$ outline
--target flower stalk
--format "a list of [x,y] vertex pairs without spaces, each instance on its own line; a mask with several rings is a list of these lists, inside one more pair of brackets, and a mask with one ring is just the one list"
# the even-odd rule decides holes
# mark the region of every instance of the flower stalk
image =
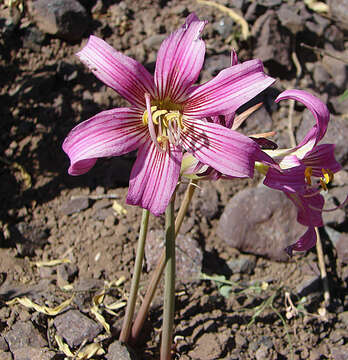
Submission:
[[171,360],[171,350],[172,344],[174,319],[175,301],[175,266],[176,262],[175,255],[175,234],[174,211],[174,206],[175,196],[173,196],[165,212],[165,232],[166,236],[165,245],[166,254],[165,265],[165,278],[164,301],[162,333],[161,351],[160,358],[162,360]]
[[142,215],[141,224],[138,243],[137,249],[134,269],[130,293],[128,301],[124,320],[119,340],[124,343],[128,342],[128,339],[131,331],[132,323],[137,296],[138,289],[139,285],[140,274],[141,274],[144,255],[145,242],[147,234],[148,226],[149,214],[149,210],[143,208]]
[[[130,342],[134,344],[136,343],[143,326],[145,320],[148,314],[151,303],[154,297],[156,291],[158,287],[159,282],[164,270],[166,262],[166,251],[164,248],[154,271],[146,292],[145,296],[135,320],[133,325],[132,330],[130,337]],[[189,205],[192,199],[194,193],[197,186],[198,180],[191,180],[187,188],[177,216],[175,222],[175,239],[180,231],[181,226]]]

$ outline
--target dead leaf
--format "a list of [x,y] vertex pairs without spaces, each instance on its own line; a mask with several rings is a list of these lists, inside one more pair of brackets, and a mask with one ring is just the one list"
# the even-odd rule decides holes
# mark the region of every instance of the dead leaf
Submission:
[[74,297],[72,297],[69,299],[63,302],[59,305],[53,308],[50,308],[46,306],[42,306],[35,303],[27,297],[23,297],[19,298],[17,297],[5,303],[10,306],[15,304],[18,303],[28,308],[32,308],[36,310],[36,311],[47,315],[54,316],[58,314],[64,310],[69,306],[72,301]]

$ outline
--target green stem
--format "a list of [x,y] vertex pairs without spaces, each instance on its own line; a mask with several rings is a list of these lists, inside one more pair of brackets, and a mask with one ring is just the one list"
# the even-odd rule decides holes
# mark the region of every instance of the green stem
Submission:
[[[148,286],[145,296],[135,320],[132,329],[131,337],[130,341],[135,344],[138,338],[141,331],[149,310],[152,301],[158,286],[161,277],[165,267],[166,254],[166,250],[164,248],[154,271]],[[185,193],[184,198],[180,207],[175,223],[175,238],[178,234],[182,223],[194,193],[198,180],[192,180],[188,186]]]
[[133,276],[132,280],[130,293],[128,301],[125,315],[121,332],[119,340],[124,343],[127,343],[128,341],[131,329],[134,312],[136,301],[139,284],[139,281],[142,269],[142,265],[144,256],[144,250],[148,227],[149,214],[149,210],[143,209],[142,213],[141,226],[140,230],[135,263]]
[[175,300],[175,234],[174,211],[174,201],[175,197],[174,195],[166,210],[165,217],[165,226],[166,238],[165,242],[166,254],[165,277],[164,302],[163,318],[161,350],[160,359],[163,360],[171,360],[171,349],[173,341],[172,339],[173,335]]

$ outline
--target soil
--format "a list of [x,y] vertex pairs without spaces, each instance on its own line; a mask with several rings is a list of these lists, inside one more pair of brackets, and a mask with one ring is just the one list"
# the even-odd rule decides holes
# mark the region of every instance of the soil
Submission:
[[[207,48],[205,66],[199,81],[206,81],[229,64],[229,52],[234,46],[241,61],[262,55],[259,49],[268,45],[270,53],[278,54],[265,61],[265,70],[279,81],[264,97],[266,111],[241,130],[246,133],[260,132],[271,123],[277,134],[274,140],[282,147],[291,145],[287,129],[288,104],[275,105],[274,100],[279,91],[294,87],[314,92],[330,105],[330,110],[343,119],[348,112],[334,106],[345,89],[345,84],[323,67],[323,54],[309,48],[300,47],[300,43],[346,57],[347,33],[339,21],[328,14],[320,14],[294,1],[236,1],[237,12],[245,17],[254,32],[247,42],[242,40],[239,26],[224,12],[209,5],[190,0],[156,1],[82,1],[90,20],[82,38],[72,43],[38,30],[26,7],[17,25],[9,24],[9,9],[2,2],[0,6],[0,103],[2,111],[1,123],[0,214],[0,271],[1,275],[0,296],[0,359],[24,359],[10,335],[15,334],[37,359],[61,359],[65,357],[58,344],[56,333],[69,343],[68,335],[59,332],[56,315],[48,315],[18,303],[7,303],[11,299],[27,297],[37,304],[52,308],[75,295],[68,309],[75,309],[100,325],[92,311],[93,296],[105,290],[104,305],[126,300],[129,291],[142,210],[125,204],[130,170],[137,154],[133,153],[117,158],[101,159],[88,174],[77,177],[67,175],[69,162],[61,147],[64,138],[75,125],[102,110],[127,105],[113,90],[107,88],[81,64],[75,54],[92,34],[102,37],[119,51],[138,60],[153,72],[157,51],[164,38],[183,23],[186,16],[192,12],[209,21],[203,35]],[[347,255],[339,255],[333,237],[340,237],[348,232],[346,212],[336,225],[327,226],[321,231],[332,300],[327,308],[323,304],[324,297],[315,249],[284,261],[276,261],[259,255],[245,254],[231,247],[216,234],[219,220],[228,201],[240,190],[257,186],[261,179],[257,176],[252,180],[202,182],[197,190],[182,228],[180,242],[191,238],[193,250],[201,254],[195,259],[186,256],[186,268],[198,268],[185,277],[185,265],[177,283],[174,357],[183,359],[348,359],[348,295],[346,290],[348,278]],[[150,315],[140,340],[132,347],[138,359],[158,359],[162,313],[161,288],[152,305]],[[94,359],[118,359],[113,347],[121,329],[124,307],[109,314],[102,305],[99,309],[112,329],[110,335],[101,327],[87,342],[98,342],[105,351],[105,355],[94,355]],[[294,7],[302,25],[310,22],[322,27],[323,31],[291,26],[280,20],[270,27],[277,34],[269,44],[266,34],[261,34],[262,19],[269,10],[282,20],[283,4]],[[155,262],[160,250],[155,249],[153,254],[148,253],[141,281],[140,293],[144,296],[151,271],[151,263]],[[19,324],[31,324],[44,340],[34,343]],[[163,227],[164,218],[150,216],[150,230],[159,232]],[[296,105],[293,121],[295,134],[301,123],[303,107]],[[290,55],[295,50],[303,72],[298,76]],[[58,259],[70,261],[52,266],[39,266],[38,262],[47,262]],[[85,345],[82,337],[70,346],[72,352]],[[180,187],[176,205],[177,210],[185,188],[185,182]],[[346,150],[343,145],[341,152],[342,165],[346,167]],[[341,188],[348,184],[341,175]],[[221,280],[231,281],[226,286]],[[120,284],[110,283],[121,279]]]

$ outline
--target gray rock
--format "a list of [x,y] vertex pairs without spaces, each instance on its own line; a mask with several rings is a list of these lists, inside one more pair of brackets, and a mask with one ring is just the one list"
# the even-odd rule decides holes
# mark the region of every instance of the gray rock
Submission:
[[[345,221],[346,217],[345,212],[343,209],[336,209],[335,211],[325,212],[322,213],[322,216],[324,224],[325,225],[337,226],[341,224]],[[336,208],[337,204],[336,202],[336,198],[333,193],[334,192],[329,192],[328,194],[324,194],[325,202],[325,209],[332,209]],[[348,192],[346,192],[347,196]]]
[[42,279],[48,279],[52,278],[55,273],[56,273],[56,269],[51,267],[47,267],[43,266],[44,267],[39,267],[38,272],[39,270],[39,274]]
[[339,20],[339,25],[346,30],[348,30],[348,0],[329,0],[328,3],[330,10],[331,14],[337,19]]
[[348,327],[348,311],[344,311],[346,312],[339,313],[338,316],[338,320],[343,323],[346,328]]
[[29,346],[24,347],[19,349],[17,349],[13,352],[14,358],[14,360],[29,360],[27,359],[34,360],[50,360],[55,357],[55,353],[52,351],[47,350],[49,349],[40,349]]
[[241,130],[245,135],[249,135],[271,131],[273,127],[273,122],[271,116],[264,106],[262,106],[262,107],[250,115],[242,126]]
[[316,13],[314,13],[312,18],[308,20],[307,20],[305,24],[307,29],[308,29],[314,33],[319,36],[323,36],[325,34],[325,30],[330,23],[330,21]]
[[254,56],[261,59],[264,62],[273,61],[289,69],[292,67],[290,52],[291,44],[290,34],[283,31],[280,26],[276,12],[272,10],[268,10],[265,14],[261,16],[256,20],[252,29],[252,34],[257,40],[257,44],[254,52]]
[[[348,78],[348,66],[343,62],[339,60],[332,57],[333,56],[324,55],[322,61],[323,65],[331,76],[333,82],[337,87],[341,91],[345,91]],[[325,46],[326,50],[331,54],[339,58],[348,58],[348,51],[343,52],[339,52],[333,49],[332,46]]]
[[336,348],[330,347],[330,351],[332,356],[334,360],[348,360],[348,355],[347,346],[341,346],[343,347],[338,347]]
[[111,207],[109,208],[104,208],[98,209],[94,212],[93,217],[93,218],[97,220],[104,221],[110,216],[115,217],[113,209]]
[[203,186],[202,190],[199,192],[197,200],[193,203],[195,208],[198,208],[202,215],[208,219],[212,219],[213,218],[217,215],[218,211],[218,194],[215,188],[210,185],[212,184],[206,183]]
[[241,273],[250,274],[254,271],[256,265],[256,261],[255,258],[248,255],[241,255],[238,259],[233,259],[227,262],[227,266],[229,267],[233,274],[237,273]]
[[234,22],[231,17],[228,17],[224,16],[223,18],[213,24],[213,28],[220,34],[223,39],[225,39],[229,37],[233,32],[233,28]]
[[26,29],[23,39],[23,47],[31,49],[31,50],[39,52],[41,49],[41,44],[44,42],[45,38],[45,34],[42,33],[37,27],[31,26]]
[[117,340],[110,344],[106,357],[107,360],[137,360],[137,358],[134,352],[129,349],[119,341],[118,342]]
[[329,337],[331,341],[337,345],[343,345],[344,341],[344,339],[346,336],[346,329],[335,329],[335,330],[331,332]]
[[71,215],[71,214],[80,212],[88,208],[90,203],[89,199],[86,197],[80,197],[67,201],[69,202],[64,203],[62,207],[61,208],[61,212],[65,215]]
[[[197,241],[188,236],[184,236],[179,234],[176,239],[176,277],[178,282],[184,283],[191,282],[198,279],[201,272],[203,256],[202,251],[197,242]],[[145,249],[145,253],[147,268],[150,271],[155,268],[164,245],[164,233],[160,230],[153,230],[148,233]]]
[[37,225],[30,225],[25,222],[19,222],[15,227],[15,231],[14,231],[17,250],[20,256],[29,256],[33,254],[35,249],[42,247],[46,244],[49,234],[49,229]]
[[157,51],[164,40],[166,39],[167,35],[163,34],[156,34],[149,37],[144,40],[144,44],[147,49]]
[[88,17],[85,9],[77,0],[32,0],[29,4],[29,11],[33,19],[36,23],[40,30],[46,33],[60,37],[65,40],[70,41],[75,41],[80,40],[86,29],[88,22]]
[[12,354],[9,352],[5,352],[1,350],[0,351],[0,359],[3,360],[13,360]]
[[286,3],[283,3],[278,11],[278,17],[282,25],[287,28],[294,34],[298,33],[304,29],[304,20],[298,13],[296,7],[293,6]]
[[208,81],[212,76],[216,76],[220,71],[230,66],[231,64],[231,59],[230,55],[222,54],[218,54],[220,55],[215,55],[211,56],[205,61],[203,70],[202,75],[202,82]]
[[337,256],[340,261],[345,264],[348,264],[348,234],[346,233],[342,233],[337,242],[336,245]]
[[296,292],[300,298],[301,297],[306,296],[310,294],[319,290],[320,290],[321,282],[320,276],[315,274],[313,275],[305,275],[303,279],[300,283],[297,284],[296,288]]
[[337,247],[336,246],[341,235],[341,233],[335,230],[328,226],[325,226],[325,231],[329,237],[329,238],[335,247]]
[[320,89],[324,89],[329,82],[331,78],[329,73],[327,71],[320,63],[316,63],[314,67],[313,76],[314,81],[317,88],[318,87]]
[[8,351],[9,349],[9,347],[6,341],[3,336],[0,336],[0,350],[4,351]]
[[341,114],[348,115],[348,97],[347,97],[343,100],[341,100],[340,96],[338,96],[330,99],[330,102],[336,113]]
[[289,258],[284,249],[291,244],[295,243],[307,229],[296,221],[297,213],[297,209],[282,192],[267,188],[262,185],[256,188],[246,189],[239,192],[233,197],[227,205],[220,219],[217,230],[217,235],[231,246],[238,249],[243,252],[248,252],[253,254],[265,256],[278,261],[285,261]]
[[11,330],[5,335],[6,342],[7,342],[12,353],[16,350],[27,346],[38,349],[47,345],[47,343],[38,331],[31,322],[18,322],[13,325]]
[[344,34],[340,27],[335,26],[337,25],[332,24],[325,30],[324,37],[328,42],[334,46],[334,48],[342,52],[345,48],[344,44],[345,38]]
[[78,269],[76,265],[74,264],[68,263],[64,263],[66,264],[62,264],[57,267],[57,278],[61,281],[68,283],[72,282],[74,278],[77,274],[78,273]]
[[[343,117],[339,116],[331,115],[330,121],[329,123],[327,132],[321,143],[331,143],[336,144],[335,153],[336,158],[343,166],[348,159],[348,149],[347,145],[348,131],[348,122]],[[296,137],[297,143],[301,142],[307,133],[313,126],[316,123],[312,114],[309,110],[305,109],[303,113],[302,120],[299,127],[296,132]]]
[[62,336],[65,339],[69,346],[74,347],[79,345],[86,339],[91,342],[102,330],[102,326],[86,316],[76,310],[70,310],[58,316],[54,319],[54,324],[57,330],[58,335]]
[[256,360],[263,360],[269,358],[269,349],[265,346],[262,343],[261,345],[257,350],[255,353],[255,356]]

